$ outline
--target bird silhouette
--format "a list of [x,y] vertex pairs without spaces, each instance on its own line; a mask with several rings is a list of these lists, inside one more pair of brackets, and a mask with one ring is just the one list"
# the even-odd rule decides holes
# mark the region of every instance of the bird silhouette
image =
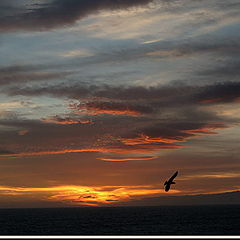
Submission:
[[166,180],[164,184],[165,188],[165,191],[168,192],[170,188],[171,184],[175,184],[177,183],[173,182],[174,178],[178,175],[178,171],[177,170],[167,182]]

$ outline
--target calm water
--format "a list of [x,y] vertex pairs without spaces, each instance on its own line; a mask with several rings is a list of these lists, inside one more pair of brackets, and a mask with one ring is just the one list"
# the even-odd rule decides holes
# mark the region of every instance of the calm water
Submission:
[[68,208],[34,209],[0,209],[0,235],[240,235],[240,204],[233,206],[206,206],[162,207],[126,207],[104,208]]

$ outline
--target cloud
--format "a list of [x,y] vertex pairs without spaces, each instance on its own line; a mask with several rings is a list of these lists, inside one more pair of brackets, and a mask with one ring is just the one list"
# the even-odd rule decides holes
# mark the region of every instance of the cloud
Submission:
[[17,65],[12,65],[14,66],[4,67],[0,68],[0,86],[2,85],[21,84],[21,83],[37,81],[44,80],[52,80],[56,79],[63,78],[73,73],[71,72],[49,72],[43,71],[45,67],[40,65],[39,66],[29,65],[21,65],[23,66]]
[[[140,113],[152,113],[154,107],[166,107],[188,104],[197,104],[210,98],[214,99],[219,98],[223,101],[233,101],[240,97],[239,91],[240,85],[238,81],[219,82],[221,83],[210,84],[203,86],[179,85],[167,85],[153,87],[131,86],[93,85],[61,85],[38,87],[39,88],[29,87],[16,88],[11,87],[4,91],[12,96],[18,95],[31,96],[51,95],[58,97],[67,97],[71,99],[80,99],[86,101],[82,104],[75,104],[71,106],[74,108],[84,109],[99,112],[104,109],[107,111],[116,110],[123,111],[128,109]],[[137,100],[139,104],[135,104]]]
[[33,152],[27,152],[13,153],[9,151],[1,151],[0,156],[1,157],[21,157],[38,156],[51,155],[55,155],[71,153],[75,153],[90,152],[100,152],[104,153],[109,152],[122,152],[121,149],[112,149],[96,148],[93,148],[89,149],[70,149],[51,151]]
[[69,58],[76,57],[87,57],[94,56],[94,53],[92,53],[88,50],[82,49],[80,50],[75,50],[64,52],[60,54],[59,55],[63,57]]
[[[88,85],[79,83],[81,84],[69,85],[70,84],[53,85],[46,85],[43,87],[19,87],[17,88],[13,87],[9,87],[5,92],[12,96],[18,95],[29,96],[34,96],[49,95],[59,97],[67,97],[71,99],[76,99],[91,100],[92,97],[98,101],[107,99],[112,100],[138,101],[145,100],[143,101],[158,100],[166,101],[170,98],[171,99],[179,97],[180,98],[185,98],[183,96],[189,96],[195,92],[202,89],[197,87],[184,85],[180,87],[180,86],[169,85],[163,86],[150,87],[138,86],[127,86],[99,85]],[[190,92],[187,95],[186,92]]]
[[58,124],[62,125],[75,124],[89,124],[93,123],[92,121],[88,120],[80,120],[68,117],[53,116],[55,117],[44,119],[42,119],[43,122],[48,123]]
[[144,44],[138,53],[153,57],[163,57],[161,58],[170,57],[184,57],[199,54],[217,54],[221,55],[224,54],[227,56],[235,56],[239,55],[239,43],[238,39],[233,39],[230,37],[221,39],[221,42],[217,39],[207,39],[206,37],[200,40],[197,40],[193,38],[189,38],[188,40],[170,41],[160,41],[147,44]]
[[205,89],[196,94],[196,98],[198,98],[200,102],[205,103],[213,103],[211,104],[218,103],[222,103],[233,102],[237,101],[240,97],[240,82],[224,82],[211,86],[207,86],[203,88]]
[[21,130],[17,133],[21,136],[22,136],[28,133],[29,131],[24,129],[22,130]]
[[110,102],[104,101],[88,101],[88,102],[77,104],[71,104],[70,106],[75,113],[85,114],[92,115],[104,114],[119,115],[123,115],[138,116],[143,114],[147,114],[152,112],[152,109],[149,107],[136,104],[135,105],[131,103],[122,102],[118,102],[108,101]]
[[[4,151],[0,152],[0,158],[10,157],[19,157],[17,158],[26,157],[41,156],[50,155],[57,155],[73,153],[95,152],[100,153],[143,153],[156,151],[163,150],[173,150],[181,147],[181,146],[170,144],[158,144],[152,145],[142,144],[139,146],[135,147],[119,145],[113,146],[103,147],[93,148],[95,147],[90,148],[72,149],[65,149],[61,148],[61,150],[38,151],[32,152],[28,151],[24,152],[19,152],[15,153],[10,151]],[[46,145],[45,148],[47,147]]]
[[[226,128],[227,125],[220,123],[207,123],[210,121],[199,123],[185,122],[169,119],[168,123],[162,123],[155,120],[156,126],[152,125],[152,121],[147,122],[146,119],[137,119],[136,124],[132,125],[126,124],[129,119],[124,119],[117,121],[113,118],[108,119],[101,118],[92,125],[88,124],[48,124],[50,123],[16,120],[11,123],[8,121],[0,121],[1,125],[11,126],[15,127],[1,134],[5,139],[5,143],[4,147],[11,152],[2,152],[1,157],[25,157],[49,155],[54,155],[74,153],[92,152],[107,153],[144,153],[163,150],[175,150],[183,147],[182,143],[186,142],[191,138],[209,134],[216,134],[216,130]],[[15,132],[19,132],[18,128],[25,128],[28,134],[17,136]]]
[[111,162],[118,162],[133,161],[139,161],[152,160],[157,158],[158,157],[150,156],[146,156],[144,157],[136,157],[120,158],[98,158],[101,160]]
[[190,139],[194,137],[202,136],[204,134],[216,134],[216,130],[226,128],[227,126],[221,123],[211,123],[213,124],[200,123],[184,122],[176,121],[174,122],[161,124],[161,127],[157,126],[152,126],[140,129],[139,129],[133,133],[136,134],[131,137],[123,137],[116,139],[126,146],[131,146],[139,148],[148,148],[156,147],[154,148],[164,149],[164,145],[167,147],[171,147],[177,149],[181,147],[181,145],[177,145],[175,144],[186,142]]
[[0,31],[14,31],[18,30],[35,31],[44,31],[56,28],[58,28],[73,24],[77,21],[91,14],[96,14],[102,10],[116,10],[127,9],[133,7],[143,6],[153,1],[151,0],[123,0],[119,1],[111,0],[85,0],[81,1],[75,0],[56,0],[46,3],[40,3],[33,5],[29,7],[25,5],[22,6],[22,13],[16,13],[12,9],[8,8],[8,15],[5,15],[0,18]]
[[[236,77],[236,78],[240,76],[240,65],[237,59],[234,62],[234,57],[231,61],[227,61],[222,64],[219,66],[214,67],[213,69],[209,69],[201,71],[198,73],[204,76],[219,77],[227,78],[225,77]],[[240,50],[239,46],[235,51],[236,54],[240,55],[239,48]]]
[[[33,121],[17,119],[13,120],[4,119],[0,121],[1,125],[12,127],[13,130],[6,132],[2,135],[6,143],[5,149],[15,152],[16,157],[63,154],[78,152],[95,152],[140,153],[167,150],[175,150],[187,145],[190,139],[207,135],[217,134],[217,132],[235,125],[237,120],[215,111],[214,105],[228,103],[235,104],[240,96],[239,82],[225,82],[220,84],[212,84],[204,86],[176,85],[170,85],[151,87],[92,85],[60,86],[48,86],[37,88],[9,88],[9,90],[27,95],[48,95],[66,97],[77,100],[77,103],[70,104],[68,114],[43,119],[39,121]],[[19,138],[13,138],[14,134],[23,129],[29,130],[28,134],[24,135]],[[19,146],[9,148],[8,146]],[[87,124],[93,122],[95,124]]]

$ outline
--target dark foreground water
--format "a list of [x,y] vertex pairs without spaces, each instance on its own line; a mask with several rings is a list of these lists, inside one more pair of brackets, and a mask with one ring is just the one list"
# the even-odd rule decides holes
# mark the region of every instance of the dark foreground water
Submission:
[[0,209],[0,235],[240,235],[240,204],[233,206],[204,206],[144,207],[126,207],[104,208],[62,208],[40,209]]

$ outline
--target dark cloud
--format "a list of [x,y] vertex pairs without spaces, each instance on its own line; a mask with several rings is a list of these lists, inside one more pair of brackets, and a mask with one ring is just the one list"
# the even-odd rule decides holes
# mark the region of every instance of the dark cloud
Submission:
[[58,115],[48,118],[42,119],[43,122],[53,124],[67,125],[72,124],[90,124],[94,123],[90,120],[84,119],[79,119],[79,117],[65,116],[59,116]]
[[[204,76],[219,77],[217,78],[222,77],[224,78],[229,77],[236,77],[236,78],[240,76],[240,64],[238,60],[236,58],[235,62],[233,58],[231,61],[225,62],[219,66],[214,67],[213,69],[209,69],[201,71],[198,73]],[[238,53],[240,56],[239,50]]]
[[202,89],[197,95],[196,93],[196,98],[199,99],[200,102],[207,103],[216,103],[233,102],[239,99],[240,95],[240,82],[223,82],[225,83],[221,83],[211,86],[207,86]]
[[11,16],[17,14],[19,14],[23,12],[23,10],[19,4],[16,0],[9,1],[7,0],[1,0],[0,5],[0,16],[5,16],[3,17]]
[[16,14],[12,7],[6,6],[5,0],[1,7],[4,6],[7,8],[8,14],[1,17],[0,20],[0,31],[14,31],[18,30],[37,31],[42,31],[66,26],[74,23],[78,20],[83,18],[91,14],[95,14],[102,10],[115,10],[126,9],[132,7],[139,6],[143,6],[153,1],[151,0],[123,0],[119,1],[113,0],[57,0],[47,3],[41,3],[30,6],[21,6],[25,12],[23,13]]
[[44,66],[35,66],[31,65],[29,66],[16,66],[18,65],[14,66],[0,68],[0,85],[5,85],[16,84],[25,82],[29,82],[43,80],[52,80],[56,79],[63,78],[73,73],[71,72],[48,72],[42,70],[44,70]]
[[[151,113],[153,107],[167,107],[186,104],[191,105],[197,104],[210,98],[221,98],[220,102],[224,101],[227,99],[233,101],[240,97],[240,83],[238,82],[228,81],[230,82],[223,82],[202,86],[178,85],[174,85],[151,87],[129,86],[130,87],[105,85],[100,86],[94,85],[86,86],[88,85],[74,85],[72,86],[65,84],[55,86],[47,85],[43,87],[33,88],[34,87],[17,88],[13,87],[6,90],[5,92],[12,96],[18,95],[31,96],[49,95],[59,97],[66,97],[70,99],[75,99],[88,100],[89,102],[75,106],[75,107],[95,108],[100,110],[105,108],[108,109],[126,109],[129,103],[129,109],[133,108],[134,110],[145,113]],[[134,100],[142,104],[131,105]],[[116,102],[116,100],[126,101],[125,106],[124,106],[123,102]],[[106,100],[115,100],[111,102],[107,102]],[[94,101],[95,98],[98,101]],[[149,103],[152,106],[148,106]]]
[[187,91],[193,91],[195,87],[188,86],[176,87],[172,86],[150,87],[132,86],[126,87],[122,86],[100,85],[102,86],[94,85],[73,85],[64,84],[60,85],[46,85],[43,87],[34,88],[34,87],[22,87],[15,88],[13,87],[8,89],[7,92],[10,95],[18,95],[33,96],[50,95],[60,97],[66,97],[74,99],[84,99],[95,98],[99,100],[101,99],[128,100],[152,100],[165,99],[172,96],[173,94],[178,95],[185,95]]

